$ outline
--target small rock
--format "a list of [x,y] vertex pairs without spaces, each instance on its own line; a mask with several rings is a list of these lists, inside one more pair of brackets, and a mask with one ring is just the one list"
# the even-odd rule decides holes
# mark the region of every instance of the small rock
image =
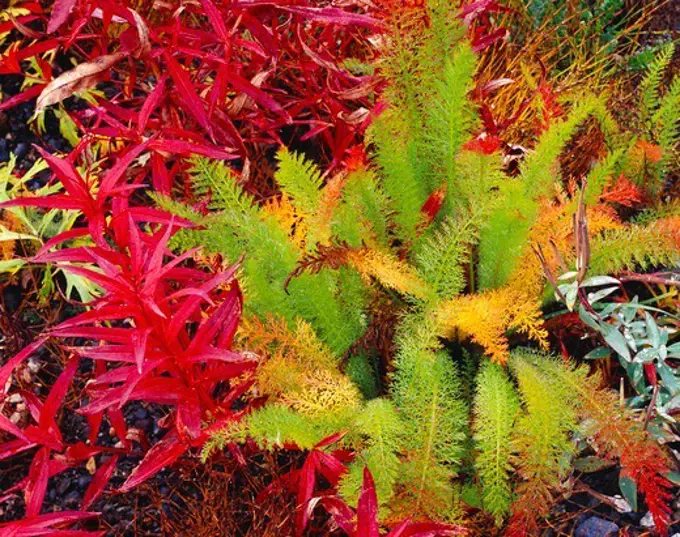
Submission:
[[0,139],[0,162],[6,162],[8,161],[10,157],[7,140],[3,139]]
[[77,484],[79,488],[83,490],[87,488],[91,481],[91,477],[89,476],[80,476],[82,477],[78,478]]
[[70,481],[67,479],[62,479],[57,486],[57,492],[61,495],[63,495],[68,489],[70,485]]
[[140,408],[135,411],[134,416],[135,418],[139,419],[143,419],[147,417],[148,415],[148,411],[144,408]]
[[645,515],[640,521],[640,525],[645,528],[654,528],[655,526],[652,514],[648,511]]
[[65,497],[64,502],[64,506],[68,508],[74,508],[78,506],[80,502],[80,494],[76,491],[72,491]]
[[25,157],[27,154],[29,150],[29,146],[26,142],[22,142],[17,144],[14,150],[14,155],[15,155],[17,159],[21,159]]
[[619,528],[615,523],[596,517],[590,517],[580,524],[576,530],[575,537],[614,537],[618,534]]

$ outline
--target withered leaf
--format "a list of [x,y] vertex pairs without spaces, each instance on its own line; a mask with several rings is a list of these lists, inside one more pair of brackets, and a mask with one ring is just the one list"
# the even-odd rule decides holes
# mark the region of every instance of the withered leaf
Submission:
[[49,106],[60,102],[74,94],[75,92],[91,88],[95,86],[105,72],[126,55],[120,51],[116,53],[102,56],[90,62],[83,63],[74,68],[62,74],[47,85],[38,97],[36,107],[36,115],[42,112]]

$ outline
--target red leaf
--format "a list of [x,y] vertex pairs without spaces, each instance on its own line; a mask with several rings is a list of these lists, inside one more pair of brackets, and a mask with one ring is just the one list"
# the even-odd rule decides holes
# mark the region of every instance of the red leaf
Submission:
[[98,195],[98,202],[100,207],[102,206],[117,184],[120,179],[130,166],[133,161],[149,146],[151,140],[147,140],[126,153],[124,157],[118,160],[114,166],[110,169],[102,179]]
[[[49,529],[54,526],[68,524],[95,517],[100,513],[95,513],[76,511],[64,511],[62,512],[46,514],[31,518],[27,518],[5,524],[0,524],[0,534],[4,537],[36,537],[44,535],[61,535],[61,537],[68,537],[68,530],[57,530]],[[91,533],[80,533],[80,537],[92,537],[101,535],[101,532]]]
[[74,198],[82,202],[93,199],[85,182],[71,162],[65,159],[55,157],[38,146],[35,146],[40,155],[48,164],[69,194]]
[[349,26],[356,26],[365,27],[371,29],[380,29],[383,25],[380,21],[370,16],[351,12],[342,9],[330,7],[321,8],[301,6],[286,6],[276,5],[280,9],[292,13],[297,14],[309,19],[326,24],[337,24]]
[[25,443],[30,443],[30,440],[19,427],[10,421],[4,414],[0,413],[0,430],[4,431],[12,435],[21,440]]
[[423,224],[427,226],[432,223],[441,209],[447,190],[446,185],[444,185],[433,192],[428,198],[421,208],[421,213],[424,218]]
[[319,451],[312,451],[308,456],[298,474],[297,485],[298,489],[297,494],[297,501],[299,508],[295,516],[295,522],[297,534],[301,536],[309,521],[310,514],[306,507],[308,502],[312,499],[316,482],[316,468]]
[[107,461],[100,466],[97,470],[83,497],[81,508],[82,511],[87,510],[89,506],[97,500],[104,490],[115,470],[118,459],[118,455],[114,455]]
[[367,467],[364,467],[362,487],[358,501],[357,510],[357,528],[356,537],[380,537],[379,533],[378,514],[378,504],[374,481],[370,472]]
[[66,21],[71,11],[76,4],[76,0],[56,0],[53,5],[52,12],[47,28],[47,33],[52,33],[58,30]]
[[282,116],[287,123],[292,122],[292,118],[280,104],[266,93],[244,78],[230,71],[228,66],[222,66],[220,71],[226,71],[223,75],[226,80],[238,91],[242,92],[259,104],[265,108],[274,112]]
[[448,524],[433,522],[421,522],[409,524],[401,533],[394,535],[390,533],[387,537],[449,537],[464,536],[468,534],[467,529],[460,525]]
[[69,361],[63,371],[57,379],[43,405],[40,419],[39,426],[43,431],[47,432],[51,429],[58,434],[58,428],[55,422],[55,418],[59,408],[63,403],[65,397],[72,380],[77,370],[79,360],[77,356],[73,356]]
[[0,369],[0,401],[4,395],[3,391],[7,385],[7,381],[16,367],[27,358],[40,349],[48,338],[46,337],[42,337],[27,346],[15,356],[7,361]]
[[202,101],[197,94],[187,72],[179,63],[175,58],[166,51],[164,51],[164,57],[168,66],[168,69],[178,91],[183,100],[183,103],[198,122],[209,134],[212,138],[212,129]]
[[200,155],[215,159],[228,160],[233,160],[239,158],[236,154],[220,149],[215,146],[190,142],[181,140],[159,140],[158,139],[149,143],[149,149],[164,152],[191,156],[192,155]]
[[15,440],[7,441],[1,444],[0,445],[0,461],[1,461],[33,448],[38,444],[34,443],[27,443],[22,439],[17,439]]
[[490,155],[498,151],[501,146],[501,140],[498,136],[485,133],[483,133],[464,144],[463,149],[474,152],[486,155]]
[[0,111],[10,109],[22,103],[33,99],[38,97],[38,96],[46,86],[46,84],[40,84],[32,86],[25,91],[15,95],[7,99],[0,104]]
[[210,0],[201,0],[206,13],[218,37],[225,43],[229,41],[229,36],[222,16],[214,3]]
[[472,40],[472,44],[474,52],[479,52],[485,49],[499,41],[507,39],[509,32],[506,28],[499,28],[489,33],[484,33],[476,37]]
[[161,470],[169,466],[177,460],[181,455],[187,451],[188,445],[180,441],[176,433],[170,433],[165,438],[153,446],[141,462],[132,472],[128,478],[118,491],[123,492],[127,492],[134,488],[154,475]]
[[315,498],[310,501],[307,506],[307,517],[310,518],[317,503],[323,507],[333,518],[341,530],[342,530],[350,536],[355,536],[355,514],[349,506],[339,498],[334,496],[324,496],[326,497]]
[[318,449],[319,448],[326,447],[330,445],[334,444],[340,441],[347,433],[347,431],[341,431],[328,436],[318,442],[314,447]]
[[158,106],[161,102],[165,94],[165,89],[166,77],[162,76],[151,93],[145,101],[140,111],[137,123],[137,130],[139,134],[143,133],[151,114]]
[[41,509],[46,490],[49,476],[49,467],[48,463],[50,455],[50,449],[46,447],[42,447],[35,455],[29,469],[28,480],[24,490],[27,518],[38,516]]

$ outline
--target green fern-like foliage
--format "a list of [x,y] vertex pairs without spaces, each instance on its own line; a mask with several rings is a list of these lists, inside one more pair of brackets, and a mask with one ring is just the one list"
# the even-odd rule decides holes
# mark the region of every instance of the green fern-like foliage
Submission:
[[659,107],[653,119],[656,132],[656,137],[663,152],[661,165],[662,175],[677,158],[676,149],[680,140],[680,120],[678,117],[678,110],[680,107],[680,76],[676,76],[662,99]]
[[404,424],[404,441],[403,448],[408,455],[401,468],[400,486],[409,509],[436,517],[450,517],[454,511],[452,480],[461,457],[466,423],[466,413],[456,372],[448,355],[439,349],[434,323],[425,316],[417,315],[404,321],[398,340],[397,370],[393,379],[392,396],[402,415]]
[[462,146],[469,138],[475,118],[470,107],[461,106],[466,100],[473,83],[473,77],[476,67],[476,58],[469,44],[465,42],[456,48],[451,57],[446,60],[442,75],[436,83],[436,97],[431,100],[428,107],[424,128],[425,156],[433,172],[429,185],[431,189],[436,187],[444,180],[449,192],[454,192],[457,179],[456,160]]
[[[289,274],[294,271],[303,253],[292,241],[290,233],[275,217],[259,208],[237,183],[235,177],[224,164],[197,159],[193,169],[195,189],[200,193],[210,193],[212,209],[220,212],[203,220],[205,230],[190,230],[181,232],[173,239],[172,246],[182,250],[201,245],[209,251],[223,254],[233,262],[247,252],[243,265],[243,282],[249,310],[264,317],[275,313],[294,323],[298,315],[309,321],[336,353],[341,354],[361,335],[363,321],[358,314],[362,308],[357,308],[365,299],[361,282],[351,276],[343,277],[327,270],[313,276],[305,274],[286,285]],[[279,156],[282,168],[277,175],[299,198],[294,199],[303,211],[312,208],[320,202],[318,188],[320,177],[318,170],[304,160],[285,151],[280,151]],[[343,304],[341,297],[353,299],[352,305]]]
[[486,224],[481,230],[479,254],[479,282],[481,288],[494,288],[506,283],[513,272],[528,242],[529,232],[538,215],[538,198],[549,194],[549,190],[559,177],[557,166],[558,157],[579,126],[592,115],[606,115],[601,101],[594,97],[586,97],[579,102],[566,120],[554,123],[540,138],[535,149],[522,165],[520,178],[502,185],[496,211],[491,214]]
[[462,262],[469,256],[469,247],[474,241],[475,226],[472,219],[459,219],[447,218],[434,233],[429,236],[416,255],[416,264],[421,275],[439,297],[444,298],[450,298],[460,293],[465,288],[466,280]]
[[511,441],[514,423],[519,414],[519,400],[505,371],[498,365],[486,363],[482,368],[477,378],[477,389],[474,404],[474,435],[477,453],[475,467],[482,483],[484,509],[495,517],[497,523],[500,523],[509,510],[512,497],[512,489],[510,481],[512,446]]
[[650,120],[660,104],[660,87],[664,74],[672,59],[675,49],[675,43],[669,42],[663,46],[658,54],[648,65],[647,70],[638,90],[640,95],[640,108],[641,118],[644,123]]
[[379,501],[383,504],[387,504],[391,498],[394,490],[394,485],[399,474],[400,460],[398,456],[399,450],[402,444],[403,424],[397,411],[390,401],[383,398],[378,398],[370,401],[358,415],[353,425],[353,433],[362,436],[364,446],[357,459],[350,465],[348,473],[344,476],[340,486],[340,493],[351,505],[356,505],[363,480],[363,470],[365,466],[369,468],[374,478]]
[[309,214],[314,213],[319,207],[321,193],[322,177],[320,172],[313,163],[304,159],[302,155],[292,153],[282,147],[277,154],[279,165],[276,180],[280,187],[293,198],[296,206],[301,210]]
[[593,238],[591,248],[593,253],[590,262],[590,271],[595,274],[611,274],[626,270],[647,269],[659,266],[671,266],[678,262],[680,255],[678,248],[677,238],[673,239],[672,230],[668,226],[677,226],[677,222],[665,224],[663,220],[657,220],[644,225],[633,225],[618,229],[608,231],[598,236]]
[[254,411],[241,421],[235,422],[230,426],[213,434],[203,447],[201,457],[205,461],[214,453],[223,449],[230,443],[241,443],[247,438],[253,439],[262,449],[279,449],[287,445],[295,445],[304,450],[312,449],[324,436],[322,431],[309,419],[283,405],[276,404],[266,406]]
[[577,422],[576,413],[569,401],[569,393],[550,376],[544,373],[536,363],[549,358],[526,351],[517,351],[511,358],[511,369],[517,380],[524,413],[518,420],[513,435],[513,442],[516,453],[516,464],[521,480],[516,489],[517,498],[512,508],[513,517],[511,525],[518,525],[525,528],[532,528],[537,516],[547,516],[553,493],[569,467],[570,456],[574,453],[574,446],[569,437],[569,432],[576,429]]
[[[558,159],[585,121],[597,121],[611,150],[590,172],[586,201],[594,206],[621,170],[637,140],[618,132],[600,97],[578,96],[567,114],[542,133],[513,178],[504,171],[501,151],[488,155],[467,143],[476,132],[475,109],[469,98],[477,63],[454,1],[428,0],[422,10],[397,10],[386,24],[393,30],[381,51],[380,70],[390,84],[384,95],[385,110],[372,122],[366,147],[372,161],[367,166],[357,162],[335,175],[325,174],[303,156],[281,148],[274,178],[281,195],[261,203],[248,194],[226,165],[199,158],[193,162],[193,187],[197,197],[210,200],[208,216],[160,197],[159,205],[198,224],[175,235],[171,247],[180,250],[201,246],[234,262],[245,254],[239,278],[244,288],[247,320],[279,318],[292,331],[302,318],[331,358],[314,368],[272,343],[256,376],[254,392],[270,399],[238,424],[215,435],[206,452],[249,438],[267,450],[290,444],[309,450],[327,434],[346,430],[342,442],[358,452],[339,488],[348,502],[356,503],[365,463],[376,481],[381,507],[395,514],[438,519],[455,519],[458,488],[454,481],[464,461],[480,476],[483,506],[499,523],[510,512],[514,523],[528,523],[541,514],[566,471],[574,448],[568,434],[578,429],[579,408],[556,374],[550,374],[551,358],[527,351],[514,351],[509,373],[497,365],[485,364],[476,378],[477,360],[460,361],[441,338],[473,338],[491,354],[488,339],[502,339],[506,330],[540,333],[537,309],[520,288],[535,224],[545,225],[541,207],[562,209],[566,191]],[[591,272],[604,273],[677,261],[677,240],[662,218],[593,236]],[[661,78],[650,71],[642,92],[665,155],[676,142],[678,86],[674,83],[663,95],[658,89]],[[371,339],[376,303],[401,313],[395,344],[396,356],[388,364],[387,387],[378,376],[374,353],[354,343]],[[499,342],[494,359],[507,360],[507,341]],[[541,286],[540,273],[531,268],[532,288]],[[468,436],[471,402],[474,443]],[[665,60],[653,69],[662,73]]]
[[426,186],[422,180],[422,172],[417,165],[419,161],[417,147],[412,141],[404,138],[402,133],[407,131],[406,120],[395,111],[387,110],[373,124],[369,136],[377,148],[376,161],[380,167],[382,178],[382,185],[394,212],[394,221],[398,238],[408,243],[415,239],[417,229],[422,220],[421,209],[427,198]]

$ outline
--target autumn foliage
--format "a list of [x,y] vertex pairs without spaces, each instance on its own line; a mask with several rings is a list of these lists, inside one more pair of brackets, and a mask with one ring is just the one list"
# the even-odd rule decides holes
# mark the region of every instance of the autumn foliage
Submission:
[[[0,169],[0,285],[23,289],[37,318],[54,304],[57,312],[25,341],[7,334],[0,366],[0,470],[17,463],[0,503],[19,500],[19,511],[0,522],[0,536],[104,536],[97,507],[146,490],[140,485],[167,479],[168,469],[205,468],[227,482],[220,494],[242,487],[256,504],[296,505],[272,518],[302,536],[419,537],[502,534],[512,537],[541,535],[547,518],[573,526],[574,513],[551,512],[556,502],[584,493],[620,506],[622,502],[580,486],[587,460],[615,476],[630,511],[647,509],[659,536],[671,529],[676,462],[665,444],[677,440],[680,344],[676,334],[680,205],[677,200],[680,77],[674,75],[674,43],[660,44],[635,77],[616,70],[593,87],[574,88],[543,50],[511,77],[494,72],[498,65],[514,65],[509,53],[520,10],[497,0],[263,1],[12,0],[0,13],[0,73],[13,89],[0,101],[0,114],[30,107],[31,161],[14,154]],[[75,510],[53,512],[48,493],[60,475],[82,467],[92,476]],[[127,409],[160,408],[152,439],[131,422]],[[637,85],[623,112],[612,104],[618,82]],[[51,124],[61,140],[70,151],[59,151],[46,140]],[[38,389],[29,371],[47,369],[52,372]],[[240,518],[223,525],[250,535],[251,527]],[[79,418],[88,426],[72,432],[67,424]]]

